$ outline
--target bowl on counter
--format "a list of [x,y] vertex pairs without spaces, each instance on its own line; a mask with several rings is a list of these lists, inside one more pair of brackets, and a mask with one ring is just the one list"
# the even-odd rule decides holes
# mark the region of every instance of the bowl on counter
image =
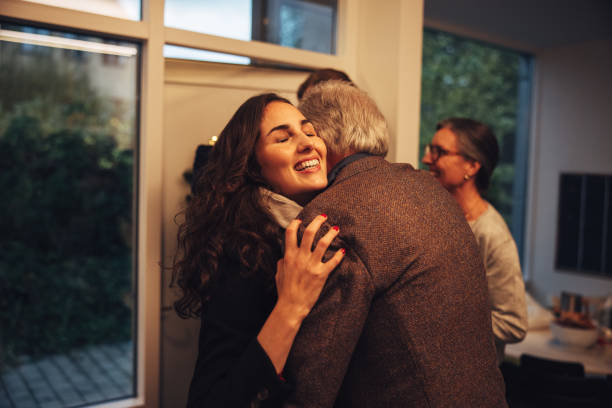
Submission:
[[569,346],[585,348],[589,347],[595,343],[598,336],[598,332],[597,328],[577,328],[560,325],[554,321],[550,323],[550,329],[553,336],[559,342]]

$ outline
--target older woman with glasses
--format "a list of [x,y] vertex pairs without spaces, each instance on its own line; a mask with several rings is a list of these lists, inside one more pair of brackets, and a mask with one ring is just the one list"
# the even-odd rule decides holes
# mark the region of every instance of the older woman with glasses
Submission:
[[499,158],[499,149],[497,141],[491,129],[482,123],[466,118],[448,118],[438,123],[431,143],[427,145],[422,162],[429,167],[430,172],[451,194],[459,204],[477,240],[485,265],[492,312],[492,325],[497,347],[498,363],[502,362],[505,344],[522,341],[527,332],[527,316],[524,284],[516,244],[503,218],[489,202],[483,197],[489,185],[491,176]]

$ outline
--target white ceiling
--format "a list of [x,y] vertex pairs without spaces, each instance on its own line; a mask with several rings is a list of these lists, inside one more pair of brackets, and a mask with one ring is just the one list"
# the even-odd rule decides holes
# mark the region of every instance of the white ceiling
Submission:
[[580,42],[604,39],[612,39],[612,0],[425,0],[425,25],[435,28],[454,27],[456,32],[473,33],[483,38],[487,37],[510,45],[515,44],[520,48],[538,50]]

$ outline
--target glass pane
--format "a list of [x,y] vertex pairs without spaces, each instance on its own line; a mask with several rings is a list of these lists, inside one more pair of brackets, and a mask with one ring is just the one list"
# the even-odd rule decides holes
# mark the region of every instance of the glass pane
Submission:
[[331,54],[335,53],[336,18],[337,0],[165,0],[165,26],[248,41],[255,40],[296,48]]
[[575,174],[561,174],[560,179],[559,206],[559,218],[557,236],[556,269],[577,270],[578,266],[580,234],[580,222],[583,176]]
[[47,5],[82,11],[130,20],[137,21],[141,19],[141,0],[89,0],[85,1],[81,0],[21,0]]
[[604,232],[605,190],[605,176],[601,175],[589,175],[585,177],[584,216],[584,224],[581,266],[582,270],[602,273],[602,253]]
[[136,192],[139,46],[125,42],[113,42],[92,37],[2,23],[0,35],[0,186],[4,199],[0,201],[0,407],[73,407],[133,396],[135,391],[135,310]]
[[165,0],[164,22],[166,26],[236,39],[251,41],[251,30],[252,15],[251,0]]
[[335,53],[335,5],[319,4],[313,2],[294,0],[277,1],[278,8],[273,10],[268,18],[270,23],[267,32],[267,41],[285,46],[330,54]]
[[507,49],[503,49],[438,31],[425,30],[423,44],[422,87],[420,133],[420,157],[422,159],[425,145],[431,141],[437,122],[449,117],[469,117],[490,125],[498,139],[500,151],[500,159],[492,177],[487,198],[502,215],[512,232],[522,254],[522,241],[527,159],[526,144],[529,99],[531,75],[529,68],[531,57]]
[[163,52],[165,58],[171,58],[187,60],[206,61],[233,64],[248,65],[251,63],[251,59],[247,57],[221,53],[171,45],[165,45]]

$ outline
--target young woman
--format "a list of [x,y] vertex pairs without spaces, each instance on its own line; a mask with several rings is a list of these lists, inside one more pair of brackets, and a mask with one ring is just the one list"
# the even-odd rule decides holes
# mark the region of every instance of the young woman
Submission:
[[272,93],[249,98],[237,111],[221,133],[204,168],[197,176],[193,197],[184,213],[184,220],[179,229],[179,246],[173,268],[173,278],[183,294],[174,306],[181,317],[197,316],[201,318],[199,353],[189,393],[188,407],[279,406],[290,389],[281,374],[294,339],[303,320],[314,305],[330,272],[340,263],[344,254],[342,249],[326,262],[321,262],[325,251],[338,233],[338,226],[330,227],[312,250],[315,234],[327,219],[322,213],[306,228],[300,246],[297,242],[297,230],[301,221],[292,219],[316,192],[327,187],[326,148],[309,121],[288,101]]
[[498,161],[499,153],[498,143],[491,129],[482,123],[466,118],[449,118],[438,123],[436,132],[422,160],[429,168],[430,172],[451,194],[459,204],[477,240],[485,266],[492,312],[492,325],[496,343],[498,363],[502,362],[506,343],[520,342],[525,336],[527,329],[527,319],[525,291],[516,244],[503,218],[483,196],[489,185],[491,176]]

